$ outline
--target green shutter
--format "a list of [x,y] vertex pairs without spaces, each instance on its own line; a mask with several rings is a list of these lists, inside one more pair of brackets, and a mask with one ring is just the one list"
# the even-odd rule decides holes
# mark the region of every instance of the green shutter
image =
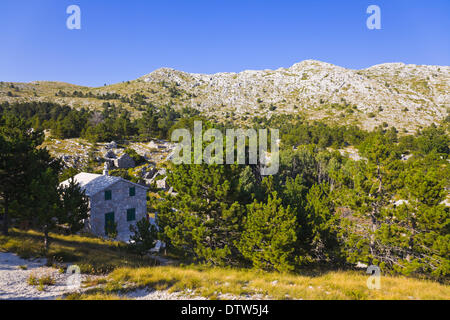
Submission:
[[105,200],[111,200],[112,198],[112,191],[110,190],[106,190],[105,193]]
[[132,209],[127,209],[127,221],[132,221],[136,220],[135,208],[130,208]]
[[114,222],[115,224],[114,212],[110,212],[105,214],[105,234],[107,235],[114,232],[115,226]]
[[135,196],[136,191],[135,188],[136,187],[130,187],[129,190],[129,196]]

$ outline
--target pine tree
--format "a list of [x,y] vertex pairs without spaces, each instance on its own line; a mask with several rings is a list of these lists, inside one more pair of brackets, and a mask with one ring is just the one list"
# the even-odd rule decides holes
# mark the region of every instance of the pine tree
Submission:
[[130,231],[133,233],[130,237],[131,242],[130,245],[131,250],[141,255],[145,254],[152,248],[153,248],[157,239],[157,229],[155,225],[150,223],[150,221],[145,217],[135,224],[130,226]]
[[0,119],[0,199],[2,200],[3,214],[3,234],[8,235],[9,222],[13,217],[17,218],[19,213],[23,208],[22,200],[28,189],[31,181],[36,172],[34,166],[37,154],[43,155],[47,150],[41,150],[37,151],[35,148],[43,142],[43,136],[42,132],[32,130],[26,122],[13,116],[5,116]]
[[382,247],[380,247],[377,238],[377,232],[384,219],[383,209],[389,202],[392,197],[392,193],[386,188],[385,181],[387,175],[384,164],[390,161],[392,147],[386,138],[382,133],[378,132],[365,140],[362,144],[360,149],[367,160],[355,163],[353,169],[353,179],[351,188],[346,189],[348,193],[345,197],[348,202],[347,204],[353,211],[353,218],[344,220],[342,226],[341,234],[344,238],[345,248],[348,262],[355,263],[359,261],[377,265],[384,267],[387,260]]
[[68,225],[69,232],[73,234],[83,229],[85,219],[87,219],[89,215],[89,201],[85,193],[81,188],[78,183],[77,184],[72,177],[69,181],[69,185],[59,188],[58,193],[60,194],[61,204],[61,213],[59,217],[59,223]]
[[297,220],[296,228],[297,242],[295,248],[296,262],[300,265],[304,265],[310,263],[322,263],[340,260],[339,247],[336,226],[339,222],[334,212],[334,205],[331,197],[329,184],[315,184],[309,190],[301,177],[298,176],[294,179],[288,178],[284,187],[282,197],[284,206],[288,205],[295,211]]
[[385,210],[390,222],[395,220],[395,225],[386,223],[383,227],[384,234],[380,234],[383,245],[390,245],[392,251],[391,256],[395,270],[406,274],[415,273],[427,273],[439,278],[447,276],[450,272],[450,209],[441,203],[447,195],[445,188],[446,181],[440,177],[449,176],[447,167],[430,163],[426,160],[414,162],[413,166],[404,172],[405,186],[401,193],[405,200],[401,205]]
[[46,252],[48,252],[50,241],[49,232],[51,232],[59,222],[59,218],[62,214],[61,201],[59,190],[58,176],[50,167],[44,171],[40,172],[38,176],[32,181],[30,189],[29,200],[32,207],[32,218],[35,227],[41,230],[44,234],[44,245]]
[[174,197],[166,196],[164,201],[158,202],[156,209],[158,213],[157,218],[157,224],[161,231],[160,238],[181,254],[199,261],[215,265],[235,264],[239,261],[240,255],[235,245],[240,236],[245,209],[243,205],[250,199],[244,199],[239,193],[239,183],[240,167],[235,165],[177,165],[168,173],[168,182],[178,194]]
[[[440,278],[449,274],[450,270],[449,250],[450,230],[449,209],[441,203],[447,194],[444,187],[449,181],[442,178],[449,176],[447,162],[432,152],[424,158],[403,163],[399,162],[396,148],[381,133],[375,133],[361,146],[367,160],[354,165],[352,186],[348,189],[347,202],[353,212],[349,218],[343,219],[341,234],[343,238],[348,261],[353,263],[361,261],[377,265],[382,268],[406,274],[423,273]],[[401,196],[401,201],[397,206],[393,200]]]
[[291,271],[294,269],[294,248],[296,241],[296,218],[295,213],[289,206],[286,208],[282,206],[281,199],[278,198],[275,192],[269,198],[267,203],[261,203],[255,202],[249,205],[243,233],[238,246],[243,256],[252,262],[253,267],[264,270]]
[[306,197],[307,204],[306,207],[306,220],[305,227],[301,228],[299,233],[299,237],[306,246],[308,254],[312,257],[313,261],[320,262],[337,262],[341,260],[340,252],[339,248],[340,244],[337,235],[337,226],[339,223],[339,219],[334,213],[335,208],[331,198],[329,184],[323,184],[319,185],[315,184],[309,191]]

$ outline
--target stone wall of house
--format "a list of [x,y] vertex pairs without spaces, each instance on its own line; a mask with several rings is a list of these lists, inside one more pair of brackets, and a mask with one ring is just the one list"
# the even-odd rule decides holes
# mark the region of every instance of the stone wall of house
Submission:
[[135,167],[135,162],[129,155],[125,153],[119,158],[118,159],[114,159],[114,163],[115,167],[120,168],[131,168]]
[[[129,227],[146,216],[147,212],[146,189],[135,185],[126,181],[120,181],[92,196],[90,200],[91,212],[87,227],[90,232],[96,235],[105,236],[105,215],[110,212],[114,212],[114,220],[117,225],[118,237],[121,240],[129,240]],[[136,217],[134,221],[127,221],[127,209],[130,209],[135,207]],[[105,190],[111,190],[112,200],[105,200]],[[135,196],[129,196],[129,187],[135,187]]]

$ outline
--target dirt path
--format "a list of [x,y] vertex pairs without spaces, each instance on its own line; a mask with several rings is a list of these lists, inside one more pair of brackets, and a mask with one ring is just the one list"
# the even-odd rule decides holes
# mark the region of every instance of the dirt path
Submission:
[[[90,288],[82,288],[74,289],[69,279],[70,275],[61,272],[57,269],[45,266],[45,259],[31,261],[22,259],[13,253],[6,253],[0,252],[0,300],[51,300],[59,298],[65,294],[80,290],[83,291]],[[192,289],[185,292],[171,292],[168,290],[143,289],[138,289],[121,295],[129,299],[144,300],[184,300],[188,299],[201,300],[208,299],[197,295]],[[44,286],[43,290],[39,290],[38,286],[29,285],[28,280],[32,274],[36,279],[45,276],[49,276],[55,280],[54,285]],[[221,294],[218,298],[231,300],[244,298],[238,297],[226,294]],[[162,265],[169,265],[174,261],[160,257]],[[260,299],[265,297],[258,297],[254,296],[243,299]],[[81,282],[87,278],[87,275],[80,275]]]
[[[70,276],[64,273],[60,273],[58,269],[46,267],[44,259],[31,261],[22,259],[16,255],[11,253],[6,253],[0,252],[0,300],[22,300],[45,299],[56,299],[66,293],[75,291],[71,286],[71,282],[67,282]],[[42,290],[38,290],[38,286],[33,286],[28,284],[28,280],[31,275],[37,278],[45,276],[49,276],[55,280],[55,284],[50,286],[44,286]]]

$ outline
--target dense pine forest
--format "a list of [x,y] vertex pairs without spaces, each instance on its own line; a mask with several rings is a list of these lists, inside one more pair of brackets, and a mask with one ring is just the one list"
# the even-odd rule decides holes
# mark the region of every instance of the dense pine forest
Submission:
[[[424,274],[440,279],[448,277],[450,264],[449,255],[450,250],[449,209],[444,202],[448,195],[450,173],[448,166],[449,145],[448,126],[430,126],[413,135],[399,136],[395,128],[381,127],[372,132],[362,131],[355,127],[331,127],[321,123],[309,123],[281,116],[265,122],[257,120],[257,126],[279,128],[281,133],[280,172],[276,175],[262,178],[253,166],[191,165],[173,166],[168,179],[179,195],[155,202],[161,231],[159,235],[182,255],[214,265],[244,265],[266,270],[293,271],[308,267],[343,268],[359,263],[379,265],[384,271],[408,274]],[[341,155],[336,149],[349,145],[356,146],[361,158],[356,160]]]
[[[253,128],[275,128],[280,130],[281,145],[279,174],[262,178],[256,165],[168,165],[168,180],[177,195],[161,193],[159,198],[150,197],[151,210],[157,213],[157,228],[146,233],[146,237],[163,240],[172,254],[187,261],[218,266],[252,267],[269,271],[295,272],[307,268],[350,268],[359,263],[376,265],[386,272],[428,277],[447,282],[450,271],[450,211],[445,202],[449,193],[449,122],[431,126],[408,135],[384,124],[370,132],[357,128],[307,121],[299,117],[279,115],[269,118],[256,118],[247,126]],[[43,141],[42,130],[48,129],[53,136],[64,139],[78,137],[94,142],[130,139],[146,141],[153,138],[169,139],[173,128],[192,127],[193,119],[203,120],[208,126],[222,129],[233,127],[232,123],[220,123],[204,119],[193,109],[174,110],[169,105],[158,108],[152,105],[143,106],[141,115],[134,119],[127,110],[105,102],[101,111],[78,110],[52,103],[33,102],[16,104],[0,104],[0,209],[4,220],[19,222],[24,220],[33,222],[33,226],[47,232],[58,223],[68,225],[71,233],[81,230],[79,223],[86,215],[82,194],[75,184],[65,191],[58,188],[58,175],[62,172],[57,160],[51,158],[46,149],[36,149]],[[351,145],[359,156],[354,158],[343,155],[340,151]],[[5,222],[3,232],[9,227]]]

